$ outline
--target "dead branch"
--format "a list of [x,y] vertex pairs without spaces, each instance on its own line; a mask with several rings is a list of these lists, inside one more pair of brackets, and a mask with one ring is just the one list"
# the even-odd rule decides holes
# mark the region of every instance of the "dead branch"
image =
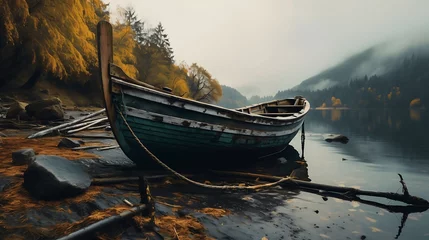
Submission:
[[59,239],[58,240],[91,239],[96,233],[105,228],[123,221],[143,212],[147,208],[145,204],[136,207],[134,207],[129,210],[123,212],[118,215],[112,216],[90,225]]
[[82,150],[87,150],[96,148],[109,147],[112,145],[98,145],[96,146],[88,146],[78,147],[72,148],[73,151]]
[[59,131],[64,132],[68,130],[69,130],[77,128],[88,125],[89,124],[104,118],[106,117],[102,117],[100,118],[92,119],[89,121],[84,121],[81,123],[73,125],[60,129],[59,130]]
[[108,118],[106,117],[103,118],[98,120],[96,120],[92,122],[87,125],[84,126],[77,129],[72,129],[74,130],[67,131],[67,134],[70,134],[85,130],[85,129],[89,129],[88,128],[96,125],[103,122],[108,120]]
[[[287,180],[283,181],[280,185],[303,190],[309,189],[327,191],[337,193],[341,193],[350,198],[354,198],[360,195],[365,196],[380,197],[402,202],[416,206],[420,206],[429,207],[429,203],[427,200],[414,196],[404,194],[400,194],[389,192],[384,192],[366,191],[348,187],[341,187],[314,183],[288,178]],[[285,179],[282,177],[265,175],[261,174],[245,173],[241,172],[219,171],[212,171],[217,174],[237,176],[245,177],[258,178],[273,181],[283,179]]]
[[65,127],[73,125],[80,122],[84,120],[101,114],[105,112],[105,109],[103,109],[88,115],[82,118],[77,119],[73,121],[67,123],[61,124],[52,128],[47,129],[33,134],[27,137],[29,139],[35,138],[42,137],[48,134]]
[[409,196],[410,196],[408,189],[403,179],[402,175],[398,173],[398,174],[400,178],[400,182],[403,188],[402,191],[404,195]]
[[117,145],[112,145],[114,146],[109,146],[97,148],[96,150],[99,151],[103,151],[113,149],[119,148],[121,146]]
[[68,137],[77,138],[84,138],[101,139],[115,139],[115,137],[114,136],[106,135],[95,135],[79,134],[75,134],[71,135],[68,135]]

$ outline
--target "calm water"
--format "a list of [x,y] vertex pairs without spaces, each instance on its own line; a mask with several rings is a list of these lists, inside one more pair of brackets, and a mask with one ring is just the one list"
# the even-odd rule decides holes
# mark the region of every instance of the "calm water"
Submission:
[[[305,123],[306,135],[305,157],[308,163],[309,178],[314,182],[334,185],[355,187],[366,190],[393,192],[402,192],[397,173],[402,174],[411,194],[422,198],[429,199],[429,129],[429,115],[427,110],[405,110],[311,110]],[[401,223],[402,213],[391,213],[383,209],[355,202],[349,202],[331,198],[325,202],[320,196],[307,193],[300,193],[297,197],[289,201],[288,205],[280,207],[276,211],[287,213],[293,216],[301,226],[310,231],[308,238],[313,239],[359,239],[363,234],[368,239],[394,239],[398,232],[398,227]],[[429,212],[413,213],[409,215],[398,239],[429,239]],[[329,133],[347,135],[350,139],[348,144],[324,142],[323,136]],[[300,138],[296,137],[290,144],[300,150]],[[381,199],[380,202],[386,204],[401,204],[393,201]],[[294,211],[305,208],[313,211]],[[315,210],[320,211],[316,215]]]

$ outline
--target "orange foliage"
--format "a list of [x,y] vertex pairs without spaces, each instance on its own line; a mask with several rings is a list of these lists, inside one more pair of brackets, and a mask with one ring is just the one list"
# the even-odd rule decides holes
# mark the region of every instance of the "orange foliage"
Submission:
[[410,107],[420,107],[421,105],[421,100],[420,98],[417,98],[413,99],[410,103]]
[[342,104],[341,100],[339,98],[335,98],[334,95],[331,99],[332,105],[332,107],[340,107]]

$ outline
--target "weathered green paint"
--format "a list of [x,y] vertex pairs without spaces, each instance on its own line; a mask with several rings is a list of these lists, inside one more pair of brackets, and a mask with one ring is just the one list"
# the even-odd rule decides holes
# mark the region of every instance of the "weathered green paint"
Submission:
[[[248,156],[253,157],[263,156],[280,150],[287,146],[297,132],[282,136],[252,136],[236,133],[221,132],[189,127],[185,124],[181,125],[176,125],[164,122],[162,117],[151,120],[141,118],[129,115],[125,115],[126,120],[138,138],[149,150],[168,164],[182,163],[196,160],[204,164],[208,164],[208,159],[218,159],[223,158],[227,155],[236,155],[244,157]],[[302,125],[302,120],[287,126],[273,126],[247,123],[237,120],[224,118],[195,112],[190,110],[149,101],[128,95],[112,95],[116,106],[115,110],[130,107],[156,113],[188,120],[227,126],[238,131],[248,129],[271,132],[275,133],[279,131],[296,127]],[[151,162],[148,156],[131,134],[127,127],[118,113],[116,113],[116,127],[120,133],[117,137],[118,142],[126,155],[136,163],[143,166]]]

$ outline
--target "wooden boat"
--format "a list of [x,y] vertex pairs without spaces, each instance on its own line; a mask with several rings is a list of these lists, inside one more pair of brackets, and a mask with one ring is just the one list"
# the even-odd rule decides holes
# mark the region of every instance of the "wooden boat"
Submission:
[[118,67],[113,64],[112,28],[109,22],[99,22],[97,34],[100,76],[107,114],[115,137],[124,153],[138,165],[144,165],[150,162],[146,153],[132,134],[125,121],[138,138],[146,147],[163,161],[169,164],[183,164],[195,160],[202,164],[208,164],[208,159],[215,158],[219,162],[227,156],[239,156],[242,160],[249,156],[254,157],[263,157],[283,150],[298,132],[310,107],[309,103],[305,98],[299,97],[272,101],[236,109],[229,109],[211,104],[200,102],[174,95],[166,89],[159,89],[145,83],[130,78]]

